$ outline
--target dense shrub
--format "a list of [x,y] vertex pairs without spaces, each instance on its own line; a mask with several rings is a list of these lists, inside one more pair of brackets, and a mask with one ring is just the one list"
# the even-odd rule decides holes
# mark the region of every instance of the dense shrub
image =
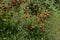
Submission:
[[50,31],[49,25],[47,24],[50,18],[52,18],[54,12],[60,12],[58,11],[60,7],[58,6],[57,5],[57,0],[36,0],[38,1],[34,0],[6,0],[8,1],[2,0],[4,1],[1,0],[0,3],[0,39],[3,40],[50,40],[48,38],[48,34]]

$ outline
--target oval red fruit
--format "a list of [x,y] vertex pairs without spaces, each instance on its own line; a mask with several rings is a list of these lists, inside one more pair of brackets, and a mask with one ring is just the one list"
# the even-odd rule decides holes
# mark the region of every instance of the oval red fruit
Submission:
[[42,18],[42,16],[39,17]]
[[44,27],[40,26],[41,29]]
[[19,6],[21,3],[20,1],[17,2]]
[[38,23],[42,22],[40,21],[42,20],[38,20]]
[[15,0],[12,0],[12,3],[15,3]]
[[2,7],[3,6],[0,6],[0,10]]
[[42,29],[42,32],[44,32],[44,29]]
[[33,29],[31,25],[30,28],[31,31]]

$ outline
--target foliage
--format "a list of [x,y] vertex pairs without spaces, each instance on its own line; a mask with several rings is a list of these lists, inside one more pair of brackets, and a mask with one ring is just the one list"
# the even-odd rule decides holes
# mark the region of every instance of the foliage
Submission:
[[54,12],[59,13],[60,10],[58,9],[60,8],[58,3],[60,3],[60,0],[59,2],[56,0],[32,0],[34,1],[30,0],[6,0],[8,1],[4,0],[3,1],[1,0],[0,3],[0,39],[3,40],[49,40],[48,35],[48,34],[50,31],[50,25],[51,27],[50,23],[48,23],[54,15]]

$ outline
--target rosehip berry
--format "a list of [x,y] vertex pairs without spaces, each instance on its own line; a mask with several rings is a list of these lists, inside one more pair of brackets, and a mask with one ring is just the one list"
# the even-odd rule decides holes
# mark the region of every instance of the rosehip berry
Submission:
[[10,5],[10,8],[12,8],[12,5]]
[[42,32],[44,32],[44,29],[42,29]]
[[15,3],[15,0],[12,0],[12,3]]
[[44,12],[45,15],[49,14],[49,12]]
[[21,19],[24,17],[20,16]]
[[42,22],[40,21],[42,20],[38,20],[38,23]]
[[27,11],[27,9],[25,8],[22,10]]
[[50,16],[50,14],[47,14],[47,16]]
[[11,5],[12,6],[14,6],[13,2]]
[[39,17],[42,18],[42,16]]
[[31,25],[30,30],[32,30],[33,29]]
[[45,20],[47,17],[47,15],[44,15]]
[[21,3],[20,1],[17,2],[19,6]]
[[44,27],[40,26],[41,29]]
[[2,7],[5,9],[7,9],[7,7],[5,6]]

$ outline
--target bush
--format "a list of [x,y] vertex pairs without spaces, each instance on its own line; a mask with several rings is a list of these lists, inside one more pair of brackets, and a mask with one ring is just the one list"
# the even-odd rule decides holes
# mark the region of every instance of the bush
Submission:
[[8,1],[10,0],[6,1],[3,1],[1,0],[0,5],[1,3],[0,10],[0,39],[3,40],[49,40],[48,35],[48,34],[50,31],[49,25],[47,24],[50,18],[52,18],[53,14],[53,12],[60,12],[56,10],[59,10],[59,7],[55,5],[58,4],[56,2],[58,1],[54,0],[37,0],[39,1],[32,0],[34,1],[30,0],[31,1],[25,0],[16,0]]

